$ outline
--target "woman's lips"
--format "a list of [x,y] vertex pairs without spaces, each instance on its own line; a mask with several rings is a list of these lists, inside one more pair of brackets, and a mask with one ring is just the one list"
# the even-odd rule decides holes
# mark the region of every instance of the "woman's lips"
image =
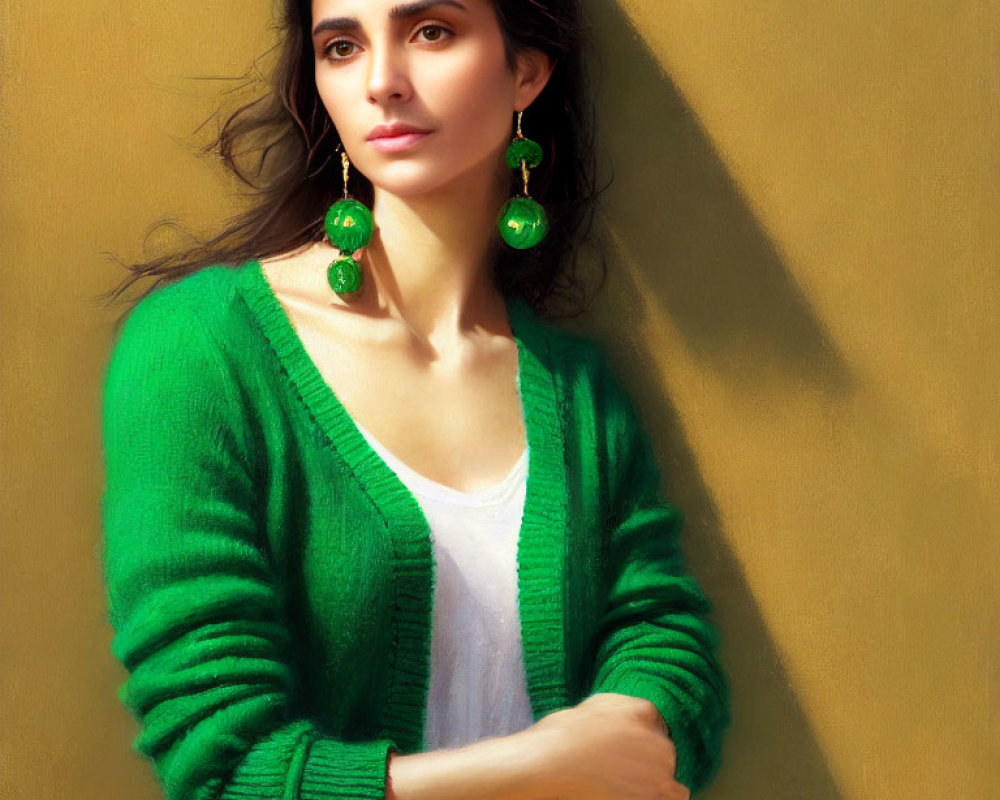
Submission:
[[398,152],[406,150],[412,147],[430,135],[430,132],[409,132],[398,135],[374,138],[369,140],[369,143],[378,150],[384,152]]

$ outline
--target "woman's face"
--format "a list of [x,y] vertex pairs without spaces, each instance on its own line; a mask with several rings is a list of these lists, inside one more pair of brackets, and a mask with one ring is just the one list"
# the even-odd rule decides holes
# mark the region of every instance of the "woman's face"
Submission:
[[[378,188],[400,196],[423,194],[487,174],[495,175],[511,137],[514,111],[526,108],[543,87],[551,70],[549,59],[535,50],[518,58],[518,68],[512,72],[506,61],[502,36],[491,0],[420,0],[400,4],[400,0],[312,0],[312,21],[316,87],[353,165]],[[379,138],[376,126],[395,123],[413,126],[425,133]]]

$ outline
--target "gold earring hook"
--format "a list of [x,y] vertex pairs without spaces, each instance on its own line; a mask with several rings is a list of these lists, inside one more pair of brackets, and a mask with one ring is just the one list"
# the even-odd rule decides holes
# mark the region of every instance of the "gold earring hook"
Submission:
[[[523,193],[525,197],[530,197],[528,190],[528,185],[529,169],[526,160],[522,159],[520,167],[521,169],[523,185]],[[517,127],[515,139],[523,139],[524,138],[521,127],[523,110],[515,112],[517,113]]]
[[348,198],[348,180],[350,163],[347,155],[345,151],[341,149],[341,157],[343,177],[343,184],[344,186],[343,193],[344,199]]

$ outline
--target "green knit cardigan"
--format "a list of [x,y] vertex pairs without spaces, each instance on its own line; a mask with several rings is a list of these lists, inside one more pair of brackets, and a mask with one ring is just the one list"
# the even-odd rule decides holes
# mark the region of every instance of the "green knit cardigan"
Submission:
[[[388,754],[421,752],[429,674],[434,560],[428,524],[412,494],[370,446],[324,380],[255,260],[238,267],[212,266],[154,290],[135,305],[117,336],[104,377],[103,435],[106,481],[102,502],[102,560],[114,654],[128,672],[118,696],[140,724],[132,749],[150,759],[168,800],[384,798]],[[660,710],[678,750],[677,779],[695,791],[705,785],[718,768],[723,733],[729,723],[729,686],[717,658],[718,638],[710,603],[684,564],[678,541],[682,514],[661,496],[660,473],[634,407],[594,342],[544,323],[519,299],[507,298],[508,316],[515,340],[529,455],[526,499],[517,552],[518,594],[525,670],[534,719],[577,703],[594,692],[615,692],[649,699]]]

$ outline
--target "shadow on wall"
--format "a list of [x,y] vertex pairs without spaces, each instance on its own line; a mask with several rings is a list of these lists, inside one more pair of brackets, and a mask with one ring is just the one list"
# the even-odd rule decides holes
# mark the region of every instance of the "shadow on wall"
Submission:
[[[592,66],[593,87],[597,94],[599,152],[609,154],[618,173],[614,184],[602,198],[602,241],[614,240],[641,276],[688,349],[735,391],[760,379],[755,367],[766,363],[772,373],[825,394],[841,396],[852,390],[849,372],[812,312],[694,115],[616,2],[586,4],[596,61]],[[641,408],[665,410],[643,418],[669,482],[665,488],[685,512],[684,548],[692,569],[714,602],[722,637],[722,655],[733,689],[733,724],[726,739],[721,772],[701,796],[708,800],[769,800],[774,797],[840,800],[841,796],[807,719],[795,695],[741,567],[728,544],[710,489],[705,485],[679,419],[649,366],[663,356],[647,351],[642,334],[644,303],[642,292],[616,255],[609,251],[609,276],[585,327],[602,340]]]

